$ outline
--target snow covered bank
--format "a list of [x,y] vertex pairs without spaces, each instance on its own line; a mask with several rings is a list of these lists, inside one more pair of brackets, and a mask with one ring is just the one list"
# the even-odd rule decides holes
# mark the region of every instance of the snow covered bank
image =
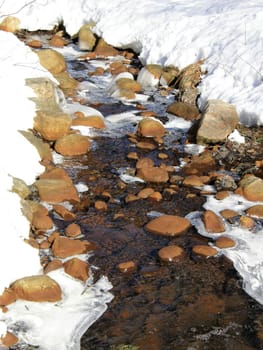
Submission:
[[95,31],[112,45],[120,47],[130,47],[140,53],[140,57],[143,63],[159,63],[163,65],[175,65],[181,68],[200,59],[207,59],[204,67],[208,72],[200,85],[201,97],[199,105],[203,106],[207,99],[221,99],[236,106],[240,115],[240,122],[249,125],[263,125],[263,115],[262,99],[263,91],[263,70],[262,59],[263,37],[262,23],[263,15],[263,4],[257,1],[249,0],[244,3],[237,0],[223,0],[219,2],[215,0],[194,0],[190,2],[179,0],[169,0],[162,2],[155,0],[118,0],[111,2],[104,0],[78,0],[73,3],[69,0],[40,0],[30,1],[22,0],[18,2],[13,0],[3,3],[0,9],[0,16],[14,13],[21,21],[21,27],[31,30],[42,28],[50,29],[62,20],[69,34],[75,35],[83,23],[92,20],[96,22]]

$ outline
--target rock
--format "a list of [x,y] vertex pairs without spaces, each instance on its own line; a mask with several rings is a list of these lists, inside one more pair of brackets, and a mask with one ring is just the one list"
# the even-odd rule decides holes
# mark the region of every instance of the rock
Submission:
[[64,263],[64,269],[66,273],[73,277],[82,281],[86,281],[89,277],[89,266],[86,262],[81,260],[78,258],[72,258]]
[[44,273],[47,274],[50,272],[63,267],[63,264],[61,260],[57,259],[54,259],[48,263],[44,268]]
[[78,117],[73,119],[72,122],[72,126],[86,126],[95,128],[99,129],[103,129],[106,126],[103,118],[99,116],[89,116],[85,117]]
[[34,276],[30,276],[19,279],[10,285],[10,287],[15,293],[18,299],[29,300],[27,301],[44,302],[53,302],[61,300],[62,296],[62,292],[59,284],[48,276],[44,275],[36,275]]
[[50,110],[46,111],[40,110],[42,111],[37,111],[36,117],[34,119],[34,129],[39,132],[44,139],[50,141],[55,141],[60,138],[68,134],[71,124],[71,119],[69,115],[65,113],[61,112],[57,110],[54,111]]
[[246,176],[240,181],[238,190],[237,190],[239,194],[243,195],[247,200],[252,201],[263,201],[263,179],[257,177],[253,175],[249,175],[247,176]]
[[216,183],[214,183],[217,190],[217,191],[226,190],[232,191],[236,189],[237,187],[236,183],[233,177],[229,175],[221,174],[223,175],[219,174],[221,175],[217,175],[215,182]]
[[54,147],[56,152],[61,154],[64,156],[73,156],[85,154],[89,151],[90,147],[90,142],[88,137],[83,135],[77,134],[69,134],[57,139],[57,140]]
[[167,236],[174,236],[179,235],[185,232],[190,228],[191,224],[189,220],[185,218],[177,216],[171,215],[163,215],[161,216],[156,218],[150,221],[146,226],[146,230],[147,230],[152,233]]
[[217,254],[217,250],[214,248],[209,246],[203,245],[197,245],[192,248],[193,253],[194,253],[201,256],[207,257],[211,256],[215,256]]
[[138,160],[139,158],[138,153],[136,152],[130,152],[127,154],[127,158],[133,160]]
[[184,253],[184,251],[181,247],[174,245],[170,245],[159,250],[158,254],[159,258],[163,261],[171,262],[172,261],[176,261],[183,257]]
[[36,52],[39,58],[41,65],[53,74],[58,74],[62,72],[66,71],[67,67],[65,60],[62,54],[61,54],[55,50],[51,49],[43,49],[41,50]]
[[22,180],[17,178],[13,178],[13,182],[11,191],[17,194],[18,194],[21,199],[24,199],[30,195],[31,193],[29,186]]
[[141,85],[137,82],[135,80],[123,77],[124,78],[121,78],[117,79],[115,83],[118,89],[123,90],[121,89],[130,90],[134,92],[140,92],[142,89]]
[[0,296],[0,305],[2,306],[12,304],[15,300],[16,302],[17,298],[16,294],[13,290],[9,288],[5,288],[3,292]]
[[236,244],[234,240],[228,237],[222,236],[220,237],[215,241],[215,245],[219,248],[222,249],[234,247]]
[[125,273],[134,272],[136,269],[136,265],[134,261],[128,261],[120,263],[119,263],[117,267],[117,268],[120,272]]
[[197,187],[202,187],[204,184],[202,180],[202,177],[195,175],[190,175],[188,176],[184,179],[183,184],[184,186]]
[[29,47],[36,49],[39,49],[43,47],[43,42],[39,40],[35,39],[28,41],[27,44]]
[[76,217],[77,216],[62,205],[56,204],[54,205],[53,206],[53,210],[66,221],[74,221]]
[[114,62],[110,63],[110,70],[112,75],[117,75],[123,72],[127,72],[128,70],[128,69],[122,62],[118,61],[112,61]]
[[209,151],[205,151],[199,155],[196,155],[192,156],[191,162],[184,167],[185,172],[186,174],[199,175],[207,174],[207,173],[215,168],[216,164],[216,163],[212,155]]
[[136,145],[137,148],[145,150],[154,150],[156,147],[153,143],[144,141],[139,141],[141,142],[137,142]]
[[67,96],[69,96],[78,88],[79,82],[70,76],[68,72],[67,71],[56,74],[54,74],[54,76],[57,80],[59,82],[59,86]]
[[168,86],[172,84],[178,76],[180,72],[178,68],[173,66],[166,66],[165,68],[164,66],[160,79],[160,84],[163,86]]
[[154,165],[154,163],[152,159],[151,158],[144,157],[142,158],[141,158],[137,161],[136,166],[137,171],[139,169],[153,167]]
[[101,200],[97,200],[96,202],[95,200],[94,206],[97,211],[106,211],[108,209],[107,204],[107,203]]
[[229,192],[227,191],[220,191],[216,193],[215,198],[218,200],[222,200],[228,197],[229,196]]
[[246,210],[246,213],[250,216],[258,218],[263,218],[263,205],[259,205],[261,204],[257,205],[251,207]]
[[184,91],[188,90],[189,89],[195,89],[196,86],[200,83],[202,74],[201,66],[204,64],[204,60],[201,60],[187,66],[181,70],[175,83],[175,88],[179,88],[179,90]]
[[49,45],[54,47],[63,48],[67,43],[65,39],[59,35],[55,34],[56,35],[53,35],[49,41]]
[[167,111],[168,113],[173,114],[186,120],[192,121],[200,118],[200,113],[197,107],[194,105],[188,103],[180,102],[174,102],[168,106]]
[[43,141],[43,140],[36,136],[31,131],[19,130],[19,131],[37,150],[41,160],[49,162],[53,161],[53,159],[51,149],[48,143]]
[[46,171],[39,176],[39,179],[46,179],[63,180],[69,182],[70,184],[74,184],[73,183],[71,179],[67,173],[65,169],[57,167],[55,167],[51,169]]
[[16,344],[19,340],[17,336],[10,332],[7,332],[4,336],[0,337],[0,344],[4,346],[4,347],[8,347],[8,348]]
[[81,229],[79,225],[75,223],[73,223],[69,225],[65,228],[65,235],[68,237],[75,237],[81,235]]
[[159,82],[162,72],[162,67],[159,65],[151,64],[149,64],[147,65],[141,69],[138,75],[137,80],[141,85],[144,88],[150,87],[154,87],[158,86]]
[[241,216],[239,220],[240,224],[241,227],[249,230],[253,229],[255,225],[255,220],[250,217],[245,216]]
[[79,31],[78,36],[78,45],[80,50],[84,50],[91,51],[94,49],[96,42],[96,37],[92,30],[93,26],[94,28],[95,23],[91,22],[92,23],[87,23],[82,26]]
[[65,258],[74,255],[82,254],[86,253],[92,249],[93,248],[91,243],[87,241],[83,241],[75,239],[75,240],[65,237],[57,237],[54,241],[52,247],[52,252],[54,257],[61,258]]
[[105,42],[104,39],[100,38],[96,46],[95,51],[98,56],[106,57],[111,56],[116,56],[119,54],[118,50],[114,48],[110,45]]
[[139,198],[145,199],[147,198],[154,193],[154,189],[152,188],[144,188],[144,189],[140,191],[137,195]]
[[35,182],[35,184],[37,188],[39,193],[40,199],[48,203],[59,203],[65,201],[81,202],[80,201],[79,196],[77,191],[74,185],[68,181],[64,180],[54,179],[40,179]]
[[208,210],[203,213],[202,221],[203,220],[206,231],[210,233],[220,233],[225,231],[225,227],[224,223],[221,218],[212,211],[210,210]]
[[125,198],[125,203],[127,203],[135,201],[140,199],[139,197],[133,194],[128,194]]
[[139,121],[137,128],[137,133],[139,136],[148,137],[163,137],[166,131],[162,123],[157,119],[150,117],[145,117]]
[[213,144],[225,141],[228,136],[234,131],[239,121],[239,117],[236,110],[234,106],[225,102],[218,100],[209,100],[205,108],[196,137],[198,144]]
[[233,210],[229,209],[225,209],[225,210],[220,211],[221,216],[226,219],[232,219],[239,216],[239,213]]
[[36,210],[33,214],[33,216],[31,224],[36,230],[44,230],[44,231],[48,230],[52,228],[54,224],[51,218],[49,216],[47,211],[47,213],[40,210]]
[[0,30],[2,30],[13,33],[17,32],[20,28],[20,20],[16,17],[10,16],[6,16],[0,24]]
[[168,181],[169,180],[169,176],[167,170],[159,167],[148,167],[146,168],[142,168],[137,171],[137,176],[141,178],[147,182],[159,183],[163,183]]
[[162,200],[162,198],[163,198],[161,193],[157,191],[156,191],[150,195],[149,196],[148,198],[153,201],[156,202],[158,202]]

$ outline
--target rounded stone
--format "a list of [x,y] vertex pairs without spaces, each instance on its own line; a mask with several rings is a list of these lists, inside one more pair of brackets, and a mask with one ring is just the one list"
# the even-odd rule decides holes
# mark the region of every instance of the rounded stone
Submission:
[[220,233],[225,231],[225,227],[223,222],[222,220],[217,214],[210,210],[208,210],[203,213],[203,220],[205,227],[206,231],[210,233]]
[[73,224],[68,225],[65,230],[65,235],[68,237],[76,237],[80,235],[81,235],[81,229],[79,225],[75,223],[71,223]]
[[167,261],[169,262],[178,260],[183,257],[184,253],[184,250],[180,247],[175,245],[171,245],[163,248],[159,250],[158,254],[159,258],[163,261]]
[[125,262],[119,263],[117,266],[118,270],[123,273],[134,272],[136,269],[136,264],[132,261],[127,261]]
[[197,245],[192,248],[193,253],[194,253],[198,255],[207,257],[211,256],[215,256],[217,254],[217,250],[214,248],[209,246],[203,245]]
[[215,245],[219,248],[221,249],[234,247],[236,244],[234,240],[228,237],[222,236],[220,237],[215,241]]
[[246,210],[246,213],[251,216],[254,217],[259,218],[263,218],[263,205],[261,204],[257,205],[251,207]]
[[157,234],[167,236],[175,236],[181,234],[185,232],[190,228],[191,224],[189,220],[185,218],[177,216],[169,215],[163,215],[161,216],[156,218],[150,221],[146,226],[146,231],[147,229],[150,233]]

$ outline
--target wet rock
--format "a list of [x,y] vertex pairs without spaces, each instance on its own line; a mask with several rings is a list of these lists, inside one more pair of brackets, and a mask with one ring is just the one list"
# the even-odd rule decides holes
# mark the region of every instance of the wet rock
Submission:
[[139,158],[138,153],[136,152],[130,152],[127,154],[127,158],[133,160],[138,160]]
[[215,198],[218,200],[222,200],[228,197],[229,196],[229,192],[227,191],[220,191],[216,193]]
[[63,48],[67,43],[65,39],[61,36],[57,34],[53,35],[49,41],[49,45],[54,47]]
[[159,258],[163,261],[171,262],[172,261],[176,261],[183,257],[184,255],[184,250],[180,247],[175,245],[171,245],[169,246],[161,248],[158,253]]
[[163,198],[162,194],[160,192],[156,191],[150,195],[149,196],[148,198],[153,201],[156,202],[158,202],[162,200]]
[[120,263],[117,266],[117,268],[120,272],[124,273],[128,273],[136,271],[136,265],[134,261],[128,261]]
[[137,128],[137,133],[139,136],[148,137],[163,137],[166,131],[162,123],[157,119],[149,117],[146,117],[139,121]]
[[185,173],[191,175],[189,174],[196,175],[201,175],[206,174],[210,171],[214,170],[216,165],[216,163],[210,151],[205,151],[199,155],[196,155],[192,156],[191,162],[184,167]]
[[29,300],[27,301],[44,302],[53,302],[61,300],[62,296],[62,292],[60,287],[57,282],[52,279],[46,275],[38,275],[34,276],[30,276],[19,279],[10,285],[10,287],[15,293],[18,299]]
[[73,258],[69,260],[67,260],[64,264],[64,269],[66,273],[73,277],[82,281],[86,281],[89,277],[89,267],[88,263],[78,258]]
[[144,88],[150,87],[154,87],[158,86],[159,82],[162,72],[162,67],[159,65],[151,64],[149,64],[147,65],[141,69],[138,75],[137,80],[142,86]]
[[164,160],[169,158],[169,156],[165,153],[161,152],[159,153],[158,154],[158,158]]
[[91,51],[94,49],[96,42],[96,37],[92,30],[93,26],[94,28],[95,23],[85,23],[80,29],[78,35],[78,45],[80,50],[84,50]]
[[17,336],[10,332],[7,332],[4,336],[0,337],[0,342],[4,347],[8,347],[8,348],[18,343],[19,340]]
[[78,88],[79,82],[72,77],[71,77],[67,71],[56,74],[54,74],[54,76],[57,80],[59,83],[59,87],[63,90],[64,94],[68,96],[72,95],[77,88]]
[[104,39],[100,38],[97,44],[95,49],[95,53],[99,56],[105,57],[112,56],[116,56],[119,54],[118,50],[113,47],[105,42]]
[[34,119],[34,129],[39,132],[44,139],[48,141],[54,141],[68,134],[71,124],[71,119],[69,115],[65,113],[61,112],[57,110],[52,111],[52,110],[45,111],[37,111],[37,115]]
[[136,169],[139,169],[153,167],[154,165],[154,163],[152,159],[151,158],[143,157],[145,158],[141,158],[137,161],[136,165]]
[[223,175],[217,175],[215,182],[215,186],[217,190],[217,191],[226,190],[232,191],[236,189],[237,187],[236,183],[233,177],[229,175],[225,175],[221,174]]
[[204,184],[202,178],[202,177],[195,175],[190,175],[188,176],[184,179],[183,184],[184,186],[197,187],[202,187]]
[[261,204],[257,205],[251,207],[246,210],[246,213],[250,216],[258,218],[263,218],[263,205],[259,205]]
[[202,220],[203,220],[206,231],[210,233],[220,233],[225,231],[225,228],[224,223],[220,217],[217,214],[210,210],[208,210],[203,213]]
[[54,241],[52,247],[52,252],[54,256],[54,257],[63,258],[70,257],[68,256],[82,254],[86,253],[93,248],[91,243],[87,241],[75,240],[65,237],[57,237]]
[[74,185],[68,181],[64,180],[54,179],[40,179],[35,182],[35,184],[37,188],[39,193],[40,199],[48,203],[56,203],[56,204],[61,202],[66,201],[80,202],[79,196],[77,191]]
[[236,110],[234,106],[222,101],[218,100],[210,100],[207,104],[204,111],[196,137],[198,144],[213,144],[225,141],[228,136],[233,132],[239,122],[239,118]]
[[174,102],[168,106],[167,111],[168,113],[173,114],[186,120],[191,120],[189,121],[195,120],[200,118],[200,113],[197,107],[194,105],[182,102]]
[[33,40],[31,40],[27,42],[27,45],[32,48],[39,49],[43,47],[43,42],[39,40],[35,39]]
[[221,216],[226,219],[232,219],[239,216],[239,213],[233,210],[229,209],[225,209],[225,210],[220,211]]
[[215,242],[216,247],[220,248],[221,249],[230,248],[235,246],[236,244],[234,240],[228,237],[222,236],[218,238]]
[[13,290],[9,288],[5,288],[3,292],[0,296],[0,304],[1,306],[6,305],[8,305],[14,302],[17,298],[16,294]]
[[247,175],[249,176],[245,176],[241,181],[240,180],[239,187],[236,192],[237,193],[244,196],[247,200],[254,201],[263,201],[263,181],[262,179],[252,175]]
[[150,221],[146,226],[146,230],[154,234],[157,234],[167,236],[174,236],[179,235],[185,232],[190,228],[191,224],[189,220],[185,218],[177,216],[171,215],[163,215],[161,216],[156,218]]
[[251,230],[253,229],[255,225],[255,220],[250,217],[245,216],[241,216],[239,220],[240,226],[246,229]]
[[76,216],[75,214],[62,205],[56,204],[53,205],[53,210],[66,221],[71,221],[75,220]]
[[154,189],[152,188],[147,187],[149,188],[145,188],[138,193],[137,196],[140,198],[145,199],[147,198],[154,193]]
[[83,135],[77,134],[70,134],[62,137],[58,139],[57,140],[54,147],[57,153],[59,153],[65,156],[69,156],[80,155],[86,154],[89,151],[90,147],[90,142],[88,137]]
[[156,117],[157,115],[157,113],[156,112],[147,110],[148,111],[143,111],[139,114],[143,117]]
[[153,143],[144,141],[141,141],[136,143],[136,147],[144,150],[154,150],[156,147]]
[[81,229],[79,225],[75,223],[71,223],[73,224],[68,225],[65,230],[65,235],[68,237],[76,237],[80,235],[81,235]]
[[141,178],[147,182],[160,183],[166,182],[169,180],[169,176],[167,171],[166,170],[159,167],[148,167],[146,168],[142,168],[137,171],[137,176]]
[[65,60],[62,54],[53,49],[43,49],[41,50],[36,52],[39,58],[41,65],[53,74],[57,74],[66,71],[67,67]]
[[42,205],[41,207],[39,204],[39,208],[35,211],[34,211],[31,224],[37,230],[48,230],[52,228],[54,224],[53,223],[52,219],[49,217],[47,209],[44,206],[43,208],[45,209],[41,210]]
[[17,32],[20,28],[20,20],[16,17],[12,16],[8,16],[4,18],[0,24],[0,30],[1,30],[13,33]]
[[140,199],[137,195],[133,194],[128,194],[125,198],[125,203],[127,203],[139,200]]
[[86,117],[78,117],[73,119],[72,122],[72,126],[86,126],[95,128],[100,129],[104,129],[106,126],[104,120],[104,118],[99,116],[88,116]]
[[108,209],[107,204],[106,202],[101,200],[97,200],[96,202],[95,200],[94,206],[96,210],[101,211],[106,211]]
[[47,274],[50,272],[63,267],[63,264],[61,260],[57,259],[54,259],[48,263],[44,268],[44,273]]
[[215,256],[217,254],[217,250],[215,248],[205,245],[195,245],[192,250],[194,254],[195,254],[206,257]]

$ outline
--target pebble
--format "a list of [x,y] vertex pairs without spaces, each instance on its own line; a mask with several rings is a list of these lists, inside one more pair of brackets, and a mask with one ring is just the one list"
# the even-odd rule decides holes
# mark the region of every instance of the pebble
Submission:
[[183,257],[184,253],[184,251],[181,247],[174,245],[170,245],[159,250],[158,254],[159,258],[163,261],[169,261],[169,262],[178,260]]
[[195,245],[192,250],[195,254],[206,257],[213,256],[217,254],[217,250],[214,248],[209,246],[203,245]]
[[117,269],[121,272],[123,273],[134,272],[136,269],[136,265],[134,261],[128,261],[120,263],[117,265]]

